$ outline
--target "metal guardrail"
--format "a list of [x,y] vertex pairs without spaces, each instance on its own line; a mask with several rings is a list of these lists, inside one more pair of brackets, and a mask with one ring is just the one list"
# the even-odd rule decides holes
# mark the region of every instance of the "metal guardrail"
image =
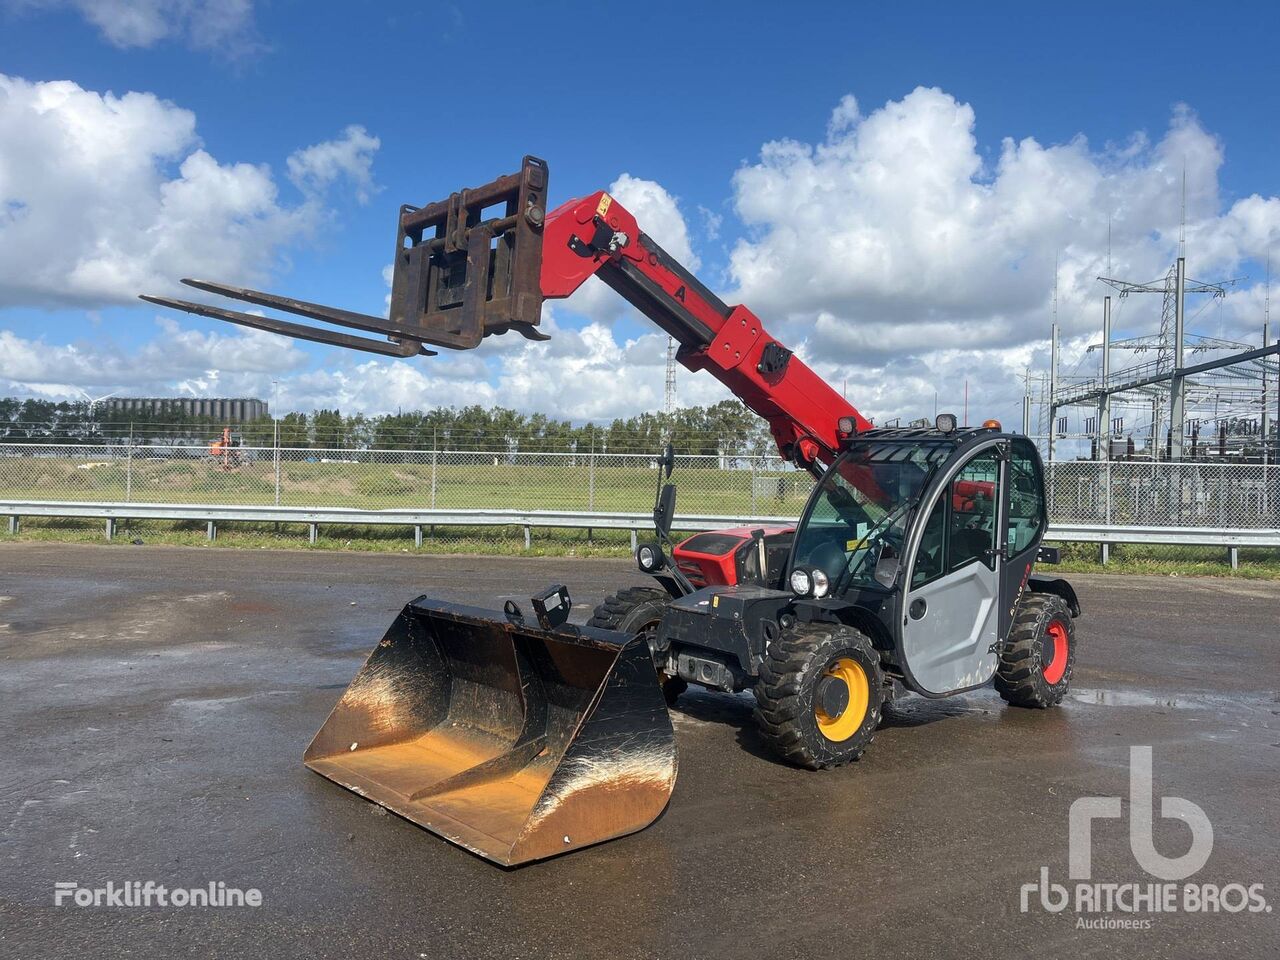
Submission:
[[[59,517],[105,519],[107,539],[113,538],[119,520],[176,520],[206,522],[209,539],[216,539],[217,523],[237,521],[308,524],[310,542],[315,542],[319,525],[367,525],[415,527],[415,542],[421,546],[424,527],[523,527],[527,547],[533,528],[592,529],[618,529],[631,531],[633,547],[640,532],[652,528],[652,513],[493,509],[399,509],[377,510],[239,505],[165,504],[123,502],[98,503],[0,500],[0,517],[8,517],[10,532],[16,532],[21,517]],[[739,526],[769,526],[794,524],[797,518],[749,516],[680,514],[675,525],[679,530],[693,532]]]
[[[640,533],[652,528],[652,515],[647,512],[616,512],[492,509],[392,509],[383,510],[235,505],[170,504],[110,502],[98,503],[0,500],[0,516],[8,517],[10,532],[16,532],[21,517],[63,517],[104,519],[106,538],[113,538],[120,519],[204,521],[210,541],[216,538],[218,523],[239,521],[308,524],[310,542],[316,542],[320,525],[385,525],[413,527],[415,544],[421,547],[425,530],[434,527],[513,527],[523,529],[526,549],[530,546],[532,528],[629,530],[633,549]],[[1099,544],[1105,564],[1111,546],[1122,544],[1209,546],[1227,548],[1233,568],[1240,547],[1280,548],[1280,529],[1147,526],[1051,523],[1045,537],[1050,541]],[[795,524],[797,517],[691,514],[678,514],[674,525],[678,530],[692,532],[740,526],[756,527]]]

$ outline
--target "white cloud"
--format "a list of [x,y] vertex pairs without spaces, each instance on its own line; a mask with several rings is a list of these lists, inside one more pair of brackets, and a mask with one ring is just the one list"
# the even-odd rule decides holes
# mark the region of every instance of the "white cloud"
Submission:
[[269,167],[245,163],[222,164],[200,147],[193,113],[149,93],[99,94],[68,81],[32,82],[0,74],[0,305],[93,306],[132,302],[138,293],[173,291],[176,279],[193,274],[254,285],[265,280],[290,245],[307,241],[328,217],[323,192],[344,177],[362,197],[370,185],[369,162],[378,142],[358,127],[349,127],[340,139],[298,150],[286,164],[306,188],[303,199],[294,205],[282,200]]
[[[592,322],[580,330],[558,326],[554,312],[544,316],[542,329],[554,337],[550,342],[534,342],[511,336],[476,351],[407,362],[334,354],[341,365],[302,373],[282,381],[282,406],[305,409],[337,406],[345,412],[383,413],[397,409],[424,409],[436,406],[495,405],[576,420],[624,418],[662,406],[666,335],[648,334],[633,340],[621,339],[607,325]],[[698,377],[682,382],[682,401],[689,404],[710,403],[729,396],[712,377]]]
[[708,240],[715,241],[719,239],[723,220],[723,216],[702,205],[698,205],[697,210],[703,221],[703,229]]
[[[536,343],[512,336],[479,350],[408,362],[331,349],[317,367],[295,341],[263,332],[227,327],[225,332],[198,332],[167,316],[156,317],[158,335],[135,348],[125,348],[109,340],[60,345],[25,338],[0,329],[0,395],[25,395],[77,399],[81,393],[132,395],[256,396],[270,401],[276,393],[272,381],[278,379],[280,408],[309,410],[326,407],[373,414],[438,406],[498,405],[578,420],[624,417],[661,406],[666,337],[655,332],[630,341],[618,339],[609,327],[593,322],[581,330],[559,327],[552,312],[543,321],[553,340]],[[728,395],[713,378],[698,376],[682,381],[681,398],[686,404],[711,403]]]
[[[1204,280],[1238,274],[1280,240],[1280,197],[1251,196],[1223,203],[1219,181],[1225,148],[1186,108],[1177,109],[1163,134],[1095,148],[1082,136],[1056,146],[1009,138],[989,160],[976,142],[974,110],[940,91],[922,89],[865,114],[851,96],[838,103],[820,142],[772,141],[732,178],[733,208],[747,230],[729,254],[727,302],[744,302],[836,388],[876,420],[933,415],[935,391],[941,408],[961,412],[967,380],[971,423],[992,415],[1018,424],[1023,371],[1045,368],[1055,259],[1067,366],[1099,328],[1101,288],[1093,278],[1106,270],[1108,220],[1112,228],[1112,274],[1135,279],[1162,278],[1177,245],[1182,174],[1187,171],[1187,244],[1191,276]],[[269,396],[272,373],[287,369],[280,398],[285,407],[333,406],[372,413],[436,405],[493,404],[577,419],[606,419],[661,408],[666,337],[657,331],[628,340],[612,322],[627,308],[616,294],[594,281],[569,300],[549,305],[543,324],[554,340],[542,345],[511,336],[487,340],[481,350],[406,363],[327,351],[322,369],[286,366],[293,358],[265,353],[262,368],[249,340],[239,355],[222,346],[215,359],[199,344],[173,369],[146,347],[141,360],[107,352],[104,368],[126,377],[125,362],[150,366],[151,381]],[[194,117],[168,104],[135,93],[117,101],[98,97],[91,122],[0,129],[0,144],[47,140],[64,146],[40,155],[68,165],[69,205],[94,210],[96,177],[181,186],[187,174],[167,178],[157,173],[165,162],[192,162],[191,177],[224,184],[212,212],[240,209],[238,234],[228,228],[182,243],[179,253],[222,257],[231,265],[201,271],[233,280],[251,265],[216,246],[264,234],[268,261],[284,241],[272,238],[277,216],[303,217],[309,207],[281,208],[267,172],[261,180],[193,151]],[[661,185],[624,174],[609,188],[661,245],[692,268],[700,266],[680,204]],[[1192,321],[1192,330],[1256,340],[1262,300],[1257,284],[1232,294]],[[130,247],[137,226],[100,232],[109,242],[88,247],[117,253],[122,272],[159,277],[181,276],[174,252]],[[299,153],[290,173],[304,182],[359,182],[359,166],[339,161],[364,135],[347,132],[333,149]],[[60,360],[17,380],[109,386],[96,367],[59,353]],[[1147,333],[1158,321],[1158,298],[1129,298],[1121,314],[1119,334]],[[679,393],[682,404],[711,403],[727,395],[712,376],[681,371]],[[30,259],[8,279],[8,256],[0,257],[0,299],[40,267]],[[87,173],[81,168],[118,139],[138,141],[139,149],[117,151]],[[34,172],[0,164],[0,196]],[[0,204],[0,254],[8,225],[28,215],[24,208]],[[8,371],[20,347],[0,341],[0,370]],[[140,192],[159,208],[166,193],[157,185]],[[587,318],[580,330],[563,322],[567,312]],[[83,370],[85,379],[59,378],[58,370]],[[211,214],[195,210],[178,219],[202,221]],[[153,210],[143,223],[169,223]],[[0,99],[0,125],[10,114]],[[47,298],[51,280],[37,286]]]
[[1249,197],[1222,213],[1217,189],[1224,148],[1185,107],[1176,110],[1164,138],[1152,145],[1142,137],[1094,152],[1082,135],[1060,146],[1005,139],[994,165],[985,165],[976,143],[974,110],[940,90],[922,88],[863,117],[849,96],[833,110],[826,141],[814,145],[782,140],[764,145],[759,161],[740,170],[734,178],[736,211],[753,232],[733,249],[729,267],[740,297],[759,313],[790,321],[786,328],[847,361],[878,360],[929,349],[1003,349],[1046,338],[1055,258],[1059,258],[1059,314],[1067,334],[1097,328],[1098,274],[1105,271],[1107,232],[1111,221],[1113,273],[1141,280],[1163,275],[1177,239],[1182,171],[1187,182],[1188,248],[1196,277],[1233,269],[1280,238],[1280,200]]
[[371,193],[376,190],[372,177],[373,156],[380,146],[380,139],[369,135],[363,126],[351,125],[346,128],[341,138],[300,149],[287,158],[287,169],[290,180],[306,193],[322,193],[339,180],[346,180],[354,187],[358,201],[363,204],[368,202]]
[[99,31],[107,42],[122,49],[151,47],[163,41],[177,41],[193,48],[216,51],[226,56],[235,57],[263,48],[255,32],[252,0],[6,0],[6,6],[18,12],[32,12],[64,8],[75,10]]
[[76,397],[81,389],[97,395],[108,392],[139,396],[173,393],[224,396],[251,385],[261,396],[272,378],[303,370],[309,359],[290,339],[259,331],[228,328],[228,332],[203,332],[185,328],[168,316],[157,319],[158,335],[136,348],[127,348],[108,340],[56,345],[24,338],[8,330],[0,330],[0,386],[8,393],[33,393],[44,396]]
[[[1127,143],[1094,149],[1082,135],[1062,144],[1044,146],[1032,138],[1004,140],[994,162],[985,162],[975,137],[975,110],[940,90],[921,88],[866,115],[846,96],[832,112],[824,141],[810,145],[786,139],[765,144],[757,161],[740,169],[734,179],[734,207],[749,231],[733,248],[728,269],[737,288],[727,298],[747,303],[838,387],[848,377],[849,396],[864,412],[881,418],[931,414],[935,389],[946,407],[959,408],[967,378],[972,408],[1015,417],[1026,364],[1045,368],[1056,259],[1059,319],[1068,356],[1099,330],[1102,289],[1094,278],[1107,271],[1107,235],[1111,225],[1111,275],[1137,280],[1162,278],[1177,248],[1183,172],[1186,178],[1187,250],[1191,275],[1204,280],[1240,273],[1242,262],[1262,259],[1280,237],[1280,198],[1251,196],[1223,208],[1218,184],[1225,148],[1185,106],[1175,109],[1167,130],[1155,143],[1136,133]],[[1229,297],[1217,319],[1226,334],[1254,340],[1261,317],[1249,297]],[[1147,333],[1158,324],[1159,303],[1153,301],[1147,314],[1137,305],[1125,318]]]

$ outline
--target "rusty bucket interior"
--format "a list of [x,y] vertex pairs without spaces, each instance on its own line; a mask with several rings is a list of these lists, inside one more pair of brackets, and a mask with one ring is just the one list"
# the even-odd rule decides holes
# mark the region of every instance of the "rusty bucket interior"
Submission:
[[508,866],[552,856],[643,829],[664,810],[675,784],[676,760],[672,726],[646,642],[619,633],[565,625],[554,628],[527,621],[516,612],[503,614],[423,598],[406,606],[360,670],[306,751],[304,761],[309,768],[459,845],[494,862]]

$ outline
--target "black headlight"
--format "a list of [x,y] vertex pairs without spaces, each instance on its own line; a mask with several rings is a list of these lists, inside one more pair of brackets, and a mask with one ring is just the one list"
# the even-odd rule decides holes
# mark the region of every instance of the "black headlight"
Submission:
[[809,596],[820,599],[827,595],[831,586],[829,577],[821,568],[802,566],[792,570],[789,579],[789,585],[793,593],[800,597]]
[[652,573],[662,568],[664,564],[663,554],[658,546],[651,544],[643,544],[637,550],[637,560],[640,570],[646,573]]
[[813,588],[813,579],[809,571],[803,568],[796,568],[790,573],[789,583],[792,590],[797,596],[808,596],[811,592]]

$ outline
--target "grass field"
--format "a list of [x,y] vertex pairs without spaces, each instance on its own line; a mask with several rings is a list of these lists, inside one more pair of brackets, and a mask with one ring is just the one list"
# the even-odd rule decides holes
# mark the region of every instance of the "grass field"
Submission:
[[[280,468],[280,506],[339,506],[361,509],[418,508],[508,508],[622,511],[644,511],[652,508],[656,474],[637,457],[635,466],[573,466],[569,460],[534,466],[503,463],[429,464],[282,462]],[[203,459],[133,459],[133,463],[25,457],[0,459],[0,499],[27,499],[269,505],[276,503],[275,469],[271,459],[252,460],[236,470],[223,470]],[[679,500],[682,511],[697,513],[750,513],[794,515],[802,508],[809,484],[793,480],[786,485],[786,496],[753,496],[752,471],[694,468],[679,471]]]
[[[374,463],[281,461],[279,503],[284,506],[337,506],[368,509],[407,507],[450,509],[510,508],[621,511],[648,511],[652,506],[656,476],[645,458],[601,458],[594,467],[565,458],[522,466],[463,454],[470,463]],[[228,472],[202,458],[149,458],[135,455],[131,462],[87,459],[0,457],[0,499],[271,505],[276,502],[276,467],[269,454]],[[220,525],[217,545],[227,547],[492,554],[517,552],[538,555],[628,555],[631,541],[628,531],[533,530],[531,546],[526,552],[522,529],[511,527],[437,529],[421,548],[414,548],[411,528],[321,526],[317,544],[308,544],[306,525],[237,523]],[[1231,571],[1222,548],[1118,546],[1106,568],[1098,563],[1096,546],[1065,545],[1063,571],[1211,575],[1280,579],[1280,550],[1240,550],[1240,569]],[[754,484],[752,470],[724,470],[707,467],[678,469],[679,509],[687,513],[797,516],[810,488],[804,477],[791,473],[783,484]],[[116,542],[208,546],[203,522],[121,521]],[[67,519],[25,519],[17,539],[102,541],[103,522]],[[15,537],[1,532],[0,541]]]

